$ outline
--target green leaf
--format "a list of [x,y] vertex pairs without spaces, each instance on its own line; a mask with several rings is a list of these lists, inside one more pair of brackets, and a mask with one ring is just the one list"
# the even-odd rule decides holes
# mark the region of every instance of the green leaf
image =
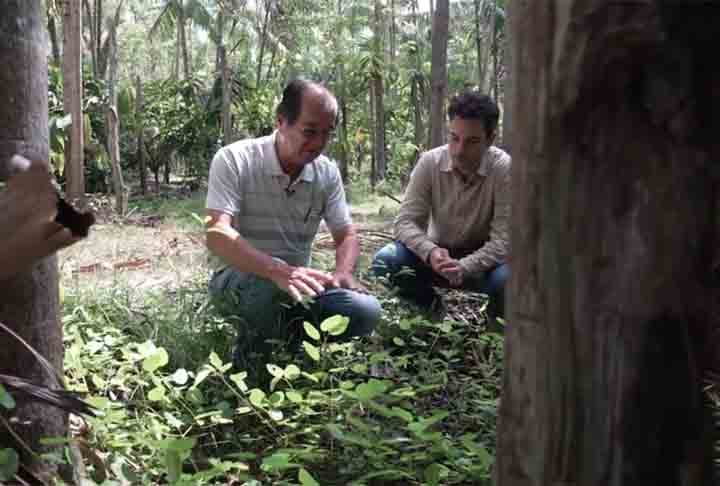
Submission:
[[234,382],[242,392],[246,392],[248,389],[248,387],[244,380],[247,378],[247,372],[242,372],[234,374],[229,376],[230,380]]
[[298,392],[294,391],[287,391],[285,394],[287,399],[291,402],[296,403],[301,403],[303,400],[302,394]]
[[307,470],[303,468],[299,468],[298,479],[302,486],[320,486],[319,484]]
[[303,345],[306,352],[313,360],[317,362],[320,361],[320,353],[318,348],[312,344],[306,341],[303,341]]
[[219,356],[218,356],[216,352],[212,351],[209,357],[209,361],[210,363],[215,369],[220,370],[222,369],[223,363]]
[[301,371],[299,367],[294,364],[290,364],[285,368],[284,373],[284,375],[287,379],[291,381],[297,378],[301,375]]
[[174,374],[171,376],[171,380],[175,383],[179,385],[185,385],[188,381],[189,377],[188,373],[185,369],[181,368],[176,370]]
[[290,455],[286,453],[275,453],[272,455],[264,459],[263,458],[262,469],[268,471],[275,471],[287,469],[290,465]]
[[174,439],[170,441],[167,445],[167,449],[175,451],[179,453],[189,451],[195,446],[196,442],[196,438],[183,438],[181,439]]
[[265,400],[266,396],[265,392],[256,388],[250,391],[249,399],[250,403],[256,407],[263,407],[263,401]]
[[6,409],[10,410],[16,407],[16,403],[12,395],[8,392],[4,386],[0,384],[0,404]]
[[304,324],[304,328],[307,335],[314,340],[319,341],[321,337],[321,336],[318,330],[310,323],[306,321],[305,320]]
[[193,384],[191,388],[195,388],[200,384],[213,372],[212,368],[208,367],[205,367],[199,371],[196,376]]
[[405,341],[399,337],[394,337],[392,342],[398,346],[405,346]]
[[164,366],[168,364],[169,358],[167,351],[163,348],[158,348],[155,352],[145,358],[143,362],[143,369],[151,373]]
[[182,472],[182,461],[179,452],[171,449],[167,449],[165,458],[166,460],[166,465],[168,473],[168,480],[172,483],[178,481]]
[[161,385],[152,389],[148,394],[148,399],[151,401],[155,402],[163,400],[165,397],[165,388]]
[[427,484],[432,485],[436,485],[440,483],[441,479],[447,478],[449,470],[446,466],[437,463],[433,463],[428,466],[424,471],[424,476]]
[[19,469],[19,457],[16,451],[10,448],[0,449],[0,480],[12,480]]
[[278,366],[274,364],[267,364],[266,367],[269,373],[273,376],[279,378],[283,378],[284,376],[284,370]]
[[349,318],[344,316],[336,315],[331,317],[324,320],[321,324],[321,330],[328,333],[333,336],[338,336],[342,334],[346,331],[349,324]]
[[355,391],[361,400],[368,401],[383,393],[388,389],[388,385],[382,381],[374,379],[370,379],[367,383],[362,383],[357,386]]

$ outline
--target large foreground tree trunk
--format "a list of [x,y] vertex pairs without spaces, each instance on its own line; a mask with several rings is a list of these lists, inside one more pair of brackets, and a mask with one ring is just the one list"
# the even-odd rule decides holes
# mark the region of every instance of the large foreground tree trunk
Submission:
[[[13,153],[18,153],[48,161],[47,48],[40,1],[8,0],[3,3],[3,12],[0,18],[0,87],[0,163],[5,164]],[[58,316],[58,271],[55,257],[48,257],[10,278],[0,281],[0,321],[12,329],[49,360],[57,370],[62,371],[63,353],[61,328]],[[44,437],[65,437],[67,433],[67,414],[55,408],[16,396],[17,407],[9,413],[18,419],[11,427],[34,451],[41,451],[40,439]],[[47,386],[56,387],[56,381],[44,371],[37,360],[25,349],[4,332],[0,332],[0,373],[22,377]],[[40,466],[37,456],[23,454],[22,461],[39,474],[55,475],[49,467]],[[0,427],[0,447],[18,447],[5,427]],[[2,228],[2,232],[14,231],[16,228]],[[0,179],[9,175],[2,169]]]
[[702,379],[708,369],[716,366],[718,315],[710,311],[719,302],[717,273],[712,271],[720,246],[718,184],[720,164],[720,68],[715,51],[720,42],[720,9],[715,2],[572,0],[545,2],[520,0],[513,5],[512,35],[516,39],[512,70],[516,87],[513,105],[513,253],[506,346],[505,379],[498,435],[497,472],[499,486],[644,486],[718,485],[711,477],[709,429],[701,397]]

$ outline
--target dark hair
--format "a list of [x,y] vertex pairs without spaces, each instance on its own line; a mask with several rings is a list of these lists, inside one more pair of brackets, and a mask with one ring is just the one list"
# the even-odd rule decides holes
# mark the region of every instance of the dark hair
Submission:
[[321,84],[302,78],[297,78],[290,81],[284,89],[281,100],[276,109],[276,115],[285,117],[289,125],[294,124],[300,116],[302,105],[302,98],[303,94],[307,89],[312,87],[319,88],[327,92],[330,98],[334,100],[334,96],[328,91],[326,87]]
[[457,94],[451,98],[448,109],[448,116],[451,121],[455,118],[482,120],[487,134],[490,137],[497,127],[500,114],[497,104],[488,96],[483,94],[476,90],[468,89]]

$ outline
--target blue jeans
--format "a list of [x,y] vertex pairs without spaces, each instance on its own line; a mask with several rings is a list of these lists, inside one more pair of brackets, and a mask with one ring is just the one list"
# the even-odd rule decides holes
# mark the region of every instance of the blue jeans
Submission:
[[[297,348],[304,338],[303,321],[311,322],[317,329],[324,319],[336,315],[348,316],[350,320],[347,331],[339,338],[344,339],[371,334],[379,320],[381,308],[376,297],[347,289],[328,289],[313,300],[307,307],[293,302],[288,294],[268,280],[228,267],[213,274],[209,287],[214,303],[221,313],[234,321],[238,330],[238,338],[234,354],[235,365],[248,371],[255,365],[264,365],[263,361],[269,359],[277,342],[285,343],[292,349]],[[259,363],[252,359],[254,354],[261,358]]]
[[[435,273],[429,265],[424,262],[401,242],[396,241],[387,245],[377,252],[373,260],[371,269],[375,276],[387,278],[390,283],[398,288],[400,296],[410,300],[422,308],[429,309],[438,296],[432,286],[449,288],[449,282],[441,276]],[[488,316],[491,320],[490,325],[494,327],[495,318],[504,316],[504,290],[509,270],[507,264],[502,264],[476,277],[465,278],[461,289],[474,291],[488,295],[489,299],[487,310]],[[455,252],[450,249],[450,253],[453,258],[462,258],[467,252]]]

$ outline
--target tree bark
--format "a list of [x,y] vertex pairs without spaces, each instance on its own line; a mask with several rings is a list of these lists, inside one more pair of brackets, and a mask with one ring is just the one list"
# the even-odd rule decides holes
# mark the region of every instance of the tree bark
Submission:
[[271,0],[265,0],[264,2],[265,12],[264,19],[262,24],[260,40],[260,48],[259,52],[257,65],[256,70],[256,87],[260,86],[262,71],[262,67],[267,35],[267,31],[269,23],[271,6]]
[[513,45],[512,24],[515,13],[515,2],[510,2],[506,3],[506,15],[503,46],[504,52],[505,75],[503,78],[503,92],[501,108],[502,110],[502,129],[499,144],[506,152],[511,153],[512,149],[512,117],[513,111],[511,108],[514,97],[514,89],[512,65]]
[[[385,131],[384,100],[384,91],[382,71],[382,66],[374,65],[372,69],[372,76],[371,80],[372,90],[372,97],[374,105],[374,143],[373,147],[374,153],[374,169],[371,183],[373,187],[385,178],[386,172]],[[374,37],[374,53],[375,59],[379,60],[383,58],[383,42],[384,32],[382,18],[382,6],[380,0],[375,0]]]
[[231,72],[227,61],[225,45],[218,48],[220,58],[222,81],[222,103],[221,107],[222,119],[222,125],[223,141],[224,145],[228,145],[233,141],[231,111],[231,96],[232,92],[231,77]]
[[107,85],[108,85],[108,105],[106,113],[108,154],[110,158],[113,191],[116,198],[116,210],[121,216],[127,213],[127,195],[120,161],[119,138],[119,119],[117,111],[117,96],[116,89],[118,64],[117,45],[117,28],[119,20],[119,13],[124,1],[121,0],[116,15],[115,20],[110,28],[109,35],[109,65]]
[[[8,0],[3,3],[3,13],[0,18],[0,87],[0,160],[3,166],[0,178],[8,178],[6,162],[15,152],[36,160],[47,161],[49,156],[48,137],[48,118],[47,49],[40,1]],[[41,260],[22,272],[0,282],[0,321],[24,338],[61,373],[63,368],[63,351],[61,326],[58,316],[58,279],[57,262],[54,255]],[[67,412],[16,396],[17,406],[10,413],[17,421],[12,424],[14,431],[35,451],[55,450],[59,455],[58,447],[41,446],[40,439],[44,437],[67,437]],[[56,387],[56,379],[44,372],[37,359],[5,333],[0,335],[0,372],[32,380],[42,385]],[[19,447],[22,461],[35,475],[50,478],[55,477],[55,467],[40,463],[38,456],[25,455]],[[6,429],[0,430],[0,443],[2,447],[18,447]],[[13,227],[2,231],[13,231]]]
[[503,397],[500,409],[496,467],[499,486],[608,485],[692,486],[718,484],[712,477],[708,416],[702,405],[703,378],[720,364],[717,305],[720,280],[712,268],[720,246],[720,145],[716,136],[720,120],[720,67],[713,52],[720,41],[720,9],[709,3],[680,3],[668,0],[617,3],[611,0],[568,0],[552,3],[514,0],[512,71],[515,83],[513,155],[512,272],[510,280]]
[[449,0],[438,0],[435,9],[433,18],[432,39],[431,70],[431,96],[429,148],[434,148],[444,143],[445,114],[445,102],[447,95],[447,52],[449,21]]
[[65,150],[65,161],[66,193],[69,200],[83,202],[85,194],[84,165],[84,119],[82,108],[83,85],[82,80],[82,17],[80,0],[65,0],[64,9],[63,36],[64,40],[63,59],[63,96],[65,112],[71,114],[72,121]]
[[48,33],[50,40],[53,63],[53,66],[60,67],[62,62],[57,31],[56,16],[56,10],[49,5],[46,9]]
[[137,153],[139,176],[141,189],[141,193],[144,197],[147,193],[147,165],[145,155],[144,126],[143,108],[144,102],[142,82],[139,74],[136,78],[136,113],[137,135]]
[[478,88],[479,92],[485,92],[485,79],[486,75],[484,58],[483,53],[483,35],[481,26],[482,24],[481,18],[485,5],[485,0],[474,0],[474,14],[475,30],[476,52]]

